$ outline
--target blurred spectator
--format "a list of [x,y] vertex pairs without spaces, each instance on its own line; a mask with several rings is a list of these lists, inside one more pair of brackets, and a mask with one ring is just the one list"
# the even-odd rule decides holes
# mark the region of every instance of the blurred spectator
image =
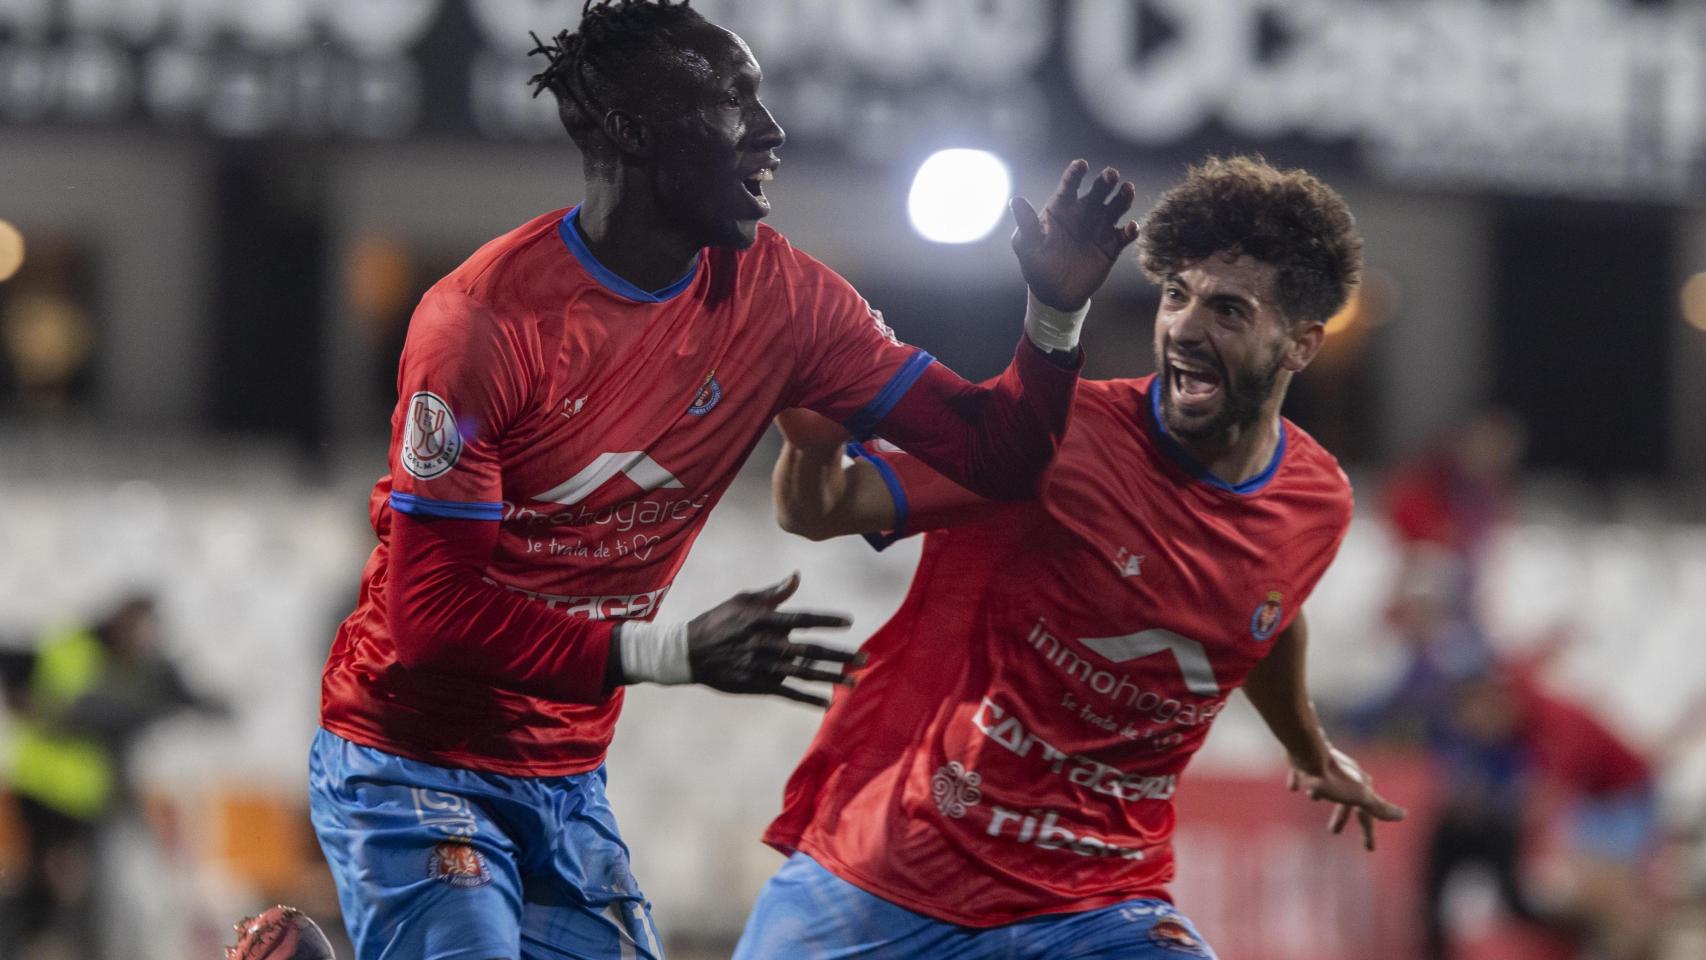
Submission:
[[129,750],[150,724],[182,709],[225,715],[225,705],[191,690],[161,651],[161,627],[153,598],[140,595],[127,598],[92,629],[70,624],[47,631],[34,653],[13,658],[7,670],[8,700],[17,711],[9,783],[24,831],[29,865],[14,910],[23,957],[40,950],[57,950],[59,956],[94,957],[96,872],[102,828],[134,804],[134,797],[126,773]]
[[1507,687],[1486,674],[1457,680],[1449,689],[1446,714],[1436,728],[1429,748],[1442,775],[1443,793],[1439,816],[1431,831],[1426,859],[1424,912],[1428,960],[1447,960],[1454,955],[1447,923],[1446,894],[1450,881],[1466,867],[1482,866],[1491,872],[1501,904],[1513,919],[1537,926],[1565,930],[1570,926],[1562,919],[1545,916],[1536,908],[1524,886],[1522,874],[1533,783],[1532,757],[1523,737],[1524,715]]
[[1526,434],[1520,422],[1508,412],[1494,409],[1477,414],[1420,457],[1393,470],[1383,491],[1386,513],[1405,551],[1405,561],[1400,568],[1400,582],[1411,575],[1410,567],[1417,554],[1441,551],[1456,561],[1458,582],[1451,594],[1461,606],[1446,613],[1473,621],[1480,570],[1491,535],[1509,515],[1509,493],[1526,444]]
[[1653,954],[1662,905],[1645,879],[1650,858],[1658,844],[1660,820],[1654,773],[1648,761],[1585,707],[1547,690],[1529,667],[1508,670],[1491,684],[1511,703],[1516,736],[1531,757],[1545,797],[1542,809],[1555,807],[1565,818],[1565,856],[1571,882],[1564,909],[1576,916],[1603,956],[1613,960],[1644,960]]

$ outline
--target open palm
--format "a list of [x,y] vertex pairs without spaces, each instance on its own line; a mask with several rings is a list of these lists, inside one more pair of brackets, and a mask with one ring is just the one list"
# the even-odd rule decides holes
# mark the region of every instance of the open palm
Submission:
[[1027,284],[1040,301],[1059,310],[1077,310],[1102,285],[1121,251],[1139,236],[1136,222],[1119,223],[1132,206],[1136,188],[1129,182],[1121,182],[1118,170],[1108,166],[1079,195],[1089,164],[1080,158],[1068,165],[1058,186],[1040,214],[1023,197],[1015,197],[1010,206],[1017,225],[1011,242]]
[[1294,767],[1288,771],[1288,789],[1294,792],[1303,791],[1312,800],[1327,801],[1335,805],[1328,822],[1328,830],[1335,834],[1342,832],[1352,812],[1356,814],[1363,838],[1364,848],[1371,851],[1375,849],[1375,821],[1395,822],[1404,819],[1405,809],[1379,796],[1372,787],[1372,780],[1350,756],[1333,747],[1323,768],[1319,773],[1309,773]]

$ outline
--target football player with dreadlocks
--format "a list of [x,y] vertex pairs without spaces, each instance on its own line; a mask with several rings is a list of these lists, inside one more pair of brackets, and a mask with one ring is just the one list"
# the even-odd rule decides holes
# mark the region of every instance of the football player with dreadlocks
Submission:
[[760,70],[745,42],[686,6],[664,0],[607,0],[584,7],[579,27],[535,46],[548,63],[533,83],[556,98],[563,123],[581,151],[587,191],[580,205],[543,215],[488,243],[425,294],[412,319],[400,366],[388,475],[375,486],[370,512],[379,543],[365,568],[358,607],[341,626],[323,674],[322,724],[310,756],[311,810],[359,960],[660,957],[657,935],[604,793],[604,758],[627,683],[683,683],[825,703],[783,680],[838,683],[854,654],[789,639],[792,629],[847,625],[843,617],[777,610],[798,580],[739,595],[685,623],[652,622],[702,523],[777,412],[809,408],[860,436],[881,435],[967,488],[998,500],[1032,496],[1064,433],[1080,366],[1078,327],[1089,300],[1137,229],[1122,221],[1135,191],[1107,169],[1079,196],[1087,165],[1073,162],[1042,214],[1016,199],[1014,248],[1031,294],[1014,361],[991,386],[973,386],[899,341],[846,281],[760,224],[785,135],[759,98]]

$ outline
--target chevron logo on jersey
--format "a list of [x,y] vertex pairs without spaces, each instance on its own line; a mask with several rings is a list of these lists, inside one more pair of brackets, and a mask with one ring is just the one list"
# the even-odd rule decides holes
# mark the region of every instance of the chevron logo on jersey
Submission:
[[580,502],[617,475],[624,475],[644,492],[660,489],[680,489],[684,486],[674,475],[655,461],[643,450],[602,454],[576,474],[555,487],[533,496],[532,500],[570,505]]
[[1112,637],[1082,639],[1083,644],[1110,661],[1121,663],[1169,650],[1177,662],[1189,690],[1201,696],[1218,696],[1220,689],[1208,656],[1201,643],[1169,630],[1151,629],[1132,634]]

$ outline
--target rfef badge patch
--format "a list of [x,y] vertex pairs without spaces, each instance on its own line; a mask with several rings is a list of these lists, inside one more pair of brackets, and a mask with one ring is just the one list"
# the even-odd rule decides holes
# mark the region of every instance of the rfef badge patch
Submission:
[[443,475],[456,463],[463,446],[457,423],[448,404],[434,393],[423,391],[414,394],[410,399],[406,425],[399,458],[406,471],[418,479],[427,480]]
[[1269,591],[1264,599],[1253,612],[1250,626],[1251,634],[1256,641],[1266,641],[1272,637],[1283,618],[1283,594],[1278,591]]
[[720,401],[722,397],[722,388],[713,371],[702,384],[688,409],[688,413],[697,416],[703,416],[711,411]]
[[482,854],[467,842],[447,841],[435,846],[428,859],[427,875],[429,879],[437,880],[456,887],[470,888],[489,884],[492,878],[487,864]]

